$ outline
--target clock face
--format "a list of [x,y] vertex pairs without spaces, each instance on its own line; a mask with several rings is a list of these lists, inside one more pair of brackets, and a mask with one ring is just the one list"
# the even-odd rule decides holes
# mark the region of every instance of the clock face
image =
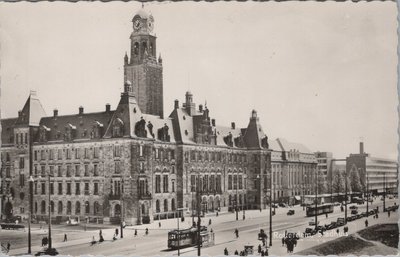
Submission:
[[136,31],[140,30],[141,26],[141,21],[139,20],[135,20],[133,24],[133,27],[135,31]]

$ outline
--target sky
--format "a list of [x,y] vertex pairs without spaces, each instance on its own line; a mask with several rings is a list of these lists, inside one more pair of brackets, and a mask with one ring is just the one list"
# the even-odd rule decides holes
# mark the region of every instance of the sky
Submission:
[[[378,157],[397,158],[398,128],[397,63],[397,10],[395,2],[291,2],[213,2],[146,3],[143,8],[154,15],[154,30],[157,36],[157,52],[163,57],[164,109],[165,117],[171,113],[175,98],[183,103],[186,90],[192,91],[196,105],[207,103],[211,117],[216,119],[217,125],[229,126],[235,121],[238,127],[247,127],[252,109],[256,109],[264,131],[270,139],[281,137],[293,142],[302,143],[312,151],[330,151],[339,159],[358,152],[358,142],[363,139],[366,152]],[[22,108],[31,90],[35,90],[48,116],[56,107],[61,115],[78,113],[79,106],[83,106],[86,112],[104,111],[106,103],[110,103],[112,109],[116,108],[123,88],[123,57],[130,48],[129,36],[132,31],[132,18],[141,7],[140,2],[124,2],[40,3],[0,3],[1,118],[15,117]]]

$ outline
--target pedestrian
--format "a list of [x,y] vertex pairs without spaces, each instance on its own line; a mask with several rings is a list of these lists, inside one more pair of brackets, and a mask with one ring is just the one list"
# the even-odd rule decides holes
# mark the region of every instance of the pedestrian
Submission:
[[67,242],[67,234],[65,232],[64,237],[64,242]]
[[378,213],[376,213],[376,217],[378,220]]
[[258,246],[258,253],[261,253],[262,248],[260,244]]
[[390,211],[388,211],[388,217],[390,217]]
[[117,227],[115,230],[115,234],[117,237],[119,233],[119,229]]
[[147,227],[145,230],[145,235],[148,235],[149,232]]
[[9,241],[7,244],[7,252],[9,252],[11,247],[11,245]]
[[373,215],[373,219],[377,218],[376,217],[376,215]]
[[113,240],[114,242],[117,238],[116,239],[116,234],[114,234],[113,236]]
[[211,227],[210,233],[212,234],[213,233],[213,229]]
[[285,237],[282,237],[282,246],[286,245],[285,244]]
[[235,233],[237,239],[239,237],[239,233],[238,229],[235,229],[234,233]]
[[264,256],[269,256],[268,248],[266,248],[264,252]]
[[245,214],[243,214],[243,220],[245,220]]
[[262,212],[262,209],[260,207],[260,212]]
[[99,239],[99,242],[103,242],[104,240],[103,236],[101,235]]
[[235,249],[234,255],[239,255],[238,251],[236,250]]
[[102,235],[102,230],[100,229],[99,233],[99,237],[103,236]]
[[226,247],[224,250],[224,255],[229,255],[229,253]]
[[368,220],[365,220],[365,227],[368,227]]
[[339,234],[339,228],[337,228],[336,233]]
[[159,222],[159,229],[161,226],[161,222]]
[[209,225],[213,224],[212,223],[212,220],[210,218],[209,220]]
[[216,215],[217,218],[219,214],[217,210]]
[[328,218],[328,213],[326,213],[326,218]]
[[261,250],[261,256],[265,256],[264,250]]

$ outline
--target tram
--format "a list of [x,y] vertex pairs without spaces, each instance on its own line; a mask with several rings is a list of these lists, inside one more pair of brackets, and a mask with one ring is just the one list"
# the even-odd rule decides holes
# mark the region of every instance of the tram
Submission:
[[330,203],[326,203],[328,204],[323,204],[316,207],[315,206],[311,206],[307,207],[306,212],[306,216],[310,217],[312,216],[324,214],[330,213],[334,213],[333,212],[334,205]]
[[[168,248],[171,249],[185,248],[186,247],[193,246],[197,245],[198,239],[198,231],[197,227],[191,227],[191,228],[179,230],[173,230],[168,232]],[[206,242],[208,242],[208,234],[207,227],[205,226],[201,226],[200,231],[200,237],[201,243]]]

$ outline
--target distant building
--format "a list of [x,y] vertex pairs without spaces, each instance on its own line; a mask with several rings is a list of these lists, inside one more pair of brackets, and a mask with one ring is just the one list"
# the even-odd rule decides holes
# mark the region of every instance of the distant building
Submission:
[[360,149],[359,153],[355,154],[350,154],[350,156],[346,158],[346,169],[348,176],[353,166],[359,171],[361,183],[365,189],[367,184],[367,178],[368,182],[369,191],[374,194],[382,194],[385,190],[389,194],[397,194],[398,182],[398,164],[396,160],[392,160],[383,158],[379,158],[370,156],[369,154],[364,152],[364,146],[363,142],[360,142]]
[[302,200],[302,196],[316,192],[315,191],[315,173],[317,166],[317,160],[313,152],[303,145],[298,143],[293,143],[281,138],[279,138],[270,142],[271,154],[271,164],[273,176],[273,196],[276,202],[285,202],[291,204],[297,203]]
[[325,181],[328,181],[331,177],[331,172],[332,158],[333,160],[332,153],[330,152],[315,152],[315,156],[317,160],[317,169],[319,173],[320,174],[318,175],[323,177]]

